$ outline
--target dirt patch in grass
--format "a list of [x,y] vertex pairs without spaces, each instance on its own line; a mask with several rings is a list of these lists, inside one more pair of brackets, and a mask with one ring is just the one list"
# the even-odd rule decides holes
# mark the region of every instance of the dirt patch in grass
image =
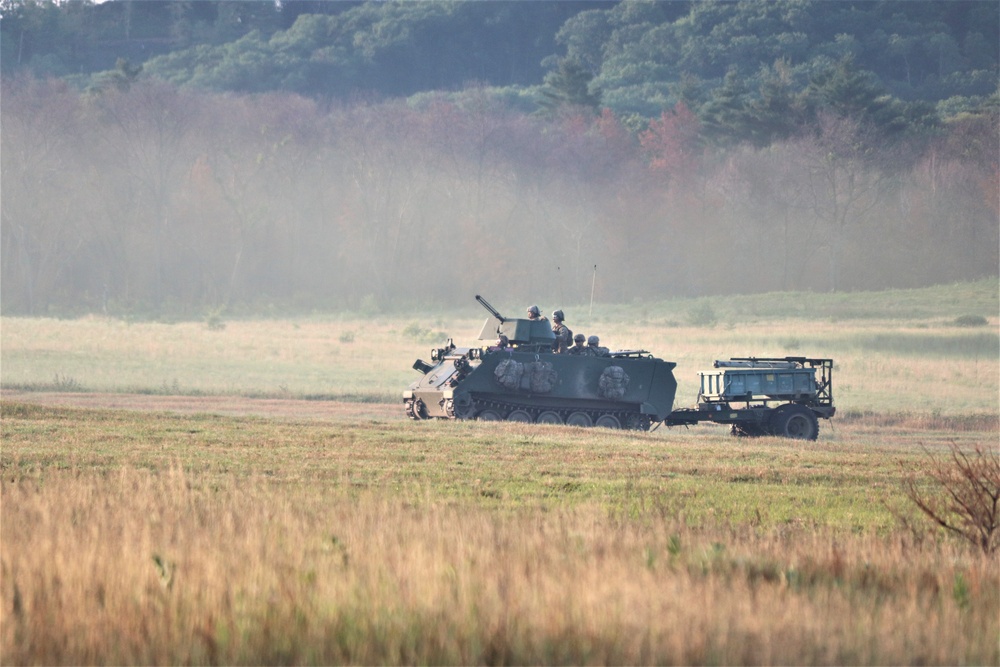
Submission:
[[869,411],[846,410],[838,413],[837,418],[841,423],[864,427],[883,427],[916,430],[968,432],[1000,432],[1000,414],[947,415],[918,413],[881,413]]
[[237,416],[259,416],[268,418],[334,420],[342,418],[391,420],[405,418],[401,404],[387,404],[344,402],[322,400],[264,399],[233,396],[180,396],[104,393],[30,392],[10,390],[1,390],[0,400],[21,402],[56,407],[107,409],[185,413],[206,413]]

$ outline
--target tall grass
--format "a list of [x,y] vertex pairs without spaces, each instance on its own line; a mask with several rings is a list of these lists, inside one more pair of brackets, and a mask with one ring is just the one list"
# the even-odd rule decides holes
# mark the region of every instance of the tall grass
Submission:
[[776,439],[734,440],[719,427],[641,434],[516,424],[387,421],[344,413],[324,419],[275,419],[52,408],[6,400],[0,404],[3,445],[0,467],[0,657],[5,664],[324,663],[996,664],[1000,658],[1000,564],[932,529],[909,530],[895,516],[919,523],[900,486],[900,463],[917,470],[923,456],[919,443],[931,449],[951,443],[995,443],[995,423],[966,418],[964,431],[933,431],[934,423],[888,422],[869,415],[848,419],[817,444]]
[[904,534],[847,534],[811,529],[722,524],[695,528],[655,505],[630,517],[608,512],[600,503],[538,511],[493,512],[440,500],[431,489],[420,503],[403,502],[391,493],[354,490],[349,486],[287,484],[262,475],[209,477],[170,466],[151,471],[125,467],[108,473],[50,470],[41,477],[4,475],[2,483],[2,651],[5,664],[319,663],[804,664],[996,664],[1000,583],[996,563],[952,543],[919,542]]

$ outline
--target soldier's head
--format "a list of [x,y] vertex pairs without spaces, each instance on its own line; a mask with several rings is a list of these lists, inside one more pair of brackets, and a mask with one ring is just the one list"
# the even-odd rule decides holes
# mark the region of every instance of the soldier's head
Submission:
[[595,335],[591,335],[587,340],[588,346],[595,347],[599,345],[599,337]]
[[540,316],[540,308],[536,305],[532,305],[528,307],[527,312],[529,319],[538,319]]
[[576,334],[574,337],[574,343],[578,346],[582,346],[586,339],[584,335],[582,334]]
[[553,321],[560,323],[564,321],[564,314],[562,310],[557,310],[552,313],[552,317]]

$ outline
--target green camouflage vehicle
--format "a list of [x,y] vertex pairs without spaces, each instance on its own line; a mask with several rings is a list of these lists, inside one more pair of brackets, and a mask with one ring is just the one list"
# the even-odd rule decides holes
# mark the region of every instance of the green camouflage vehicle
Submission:
[[643,350],[612,351],[607,358],[552,353],[555,337],[547,321],[505,318],[477,294],[476,299],[492,314],[482,328],[479,340],[492,343],[485,347],[456,347],[450,338],[444,347],[432,350],[430,363],[418,359],[413,367],[424,375],[405,391],[403,397],[406,414],[413,419],[446,418],[526,422],[648,430],[652,424],[663,421],[671,411],[677,384],[672,372],[675,364],[657,358]]

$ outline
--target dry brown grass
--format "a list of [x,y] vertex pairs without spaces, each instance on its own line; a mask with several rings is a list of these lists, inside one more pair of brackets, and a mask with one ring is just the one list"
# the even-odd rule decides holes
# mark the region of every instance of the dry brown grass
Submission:
[[255,478],[208,481],[173,466],[159,474],[127,468],[105,475],[69,470],[2,481],[2,657],[4,664],[322,663],[821,664],[996,664],[1000,586],[997,563],[950,543],[915,543],[904,535],[838,534],[790,528],[720,527],[695,529],[656,511],[628,519],[593,505],[539,512],[496,513],[435,500],[403,503],[392,496],[336,486],[313,488]]
[[[128,323],[97,318],[68,321],[4,318],[0,334],[3,369],[3,450],[0,454],[0,664],[322,663],[807,664],[1000,664],[1000,565],[974,549],[914,521],[912,532],[895,524],[890,510],[907,512],[898,465],[919,468],[922,451],[996,444],[1000,368],[990,343],[998,325],[967,331],[952,327],[953,316],[918,321],[743,318],[711,328],[685,326],[683,314],[648,319],[625,316],[569,324],[615,348],[644,348],[677,363],[678,407],[695,401],[698,371],[727,356],[828,356],[836,359],[835,392],[839,412],[816,443],[730,438],[716,425],[639,434],[511,424],[403,422],[398,395],[416,375],[409,365],[435,343],[405,332],[417,318],[319,319],[230,322],[220,331],[199,324]],[[474,308],[468,318],[418,323],[470,345],[483,320]],[[311,395],[385,401],[381,403],[288,400]]]

